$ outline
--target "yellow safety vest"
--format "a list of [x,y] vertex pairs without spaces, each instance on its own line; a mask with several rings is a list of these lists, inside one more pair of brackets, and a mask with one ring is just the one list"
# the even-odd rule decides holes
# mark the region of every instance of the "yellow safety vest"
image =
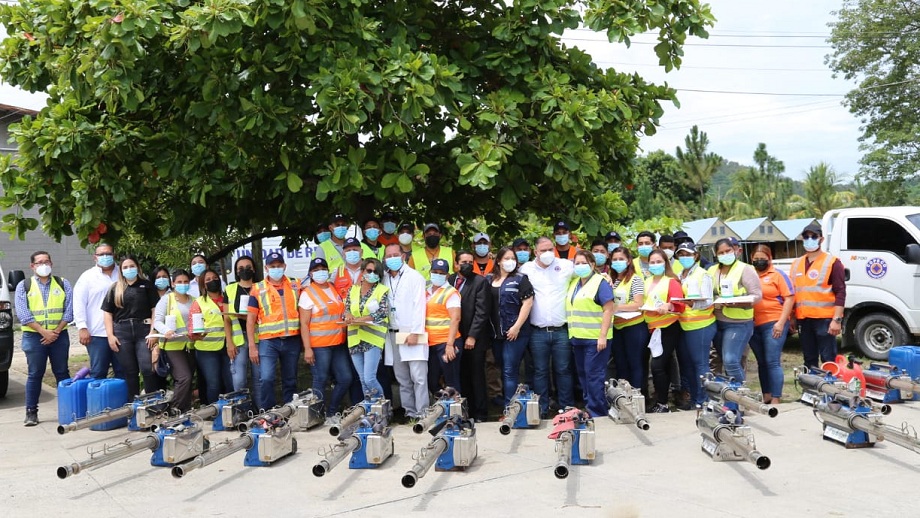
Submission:
[[171,351],[172,350],[183,350],[190,346],[190,341],[188,336],[187,325],[182,316],[176,296],[176,293],[171,291],[167,295],[167,305],[165,315],[173,315],[176,319],[176,336],[170,339],[162,338],[159,340],[163,350]]
[[204,319],[205,332],[207,336],[195,342],[195,349],[202,351],[221,351],[225,346],[226,336],[224,326],[224,318],[221,312],[220,306],[213,301],[206,293],[197,299],[198,304]]
[[[715,319],[712,306],[702,310],[695,310],[691,308],[693,302],[688,302],[687,308],[679,317],[680,325],[683,330],[688,331],[702,329],[713,323]],[[692,280],[696,282],[698,287],[702,286],[703,278],[709,274],[697,263],[693,268],[691,272],[686,278],[682,280],[682,290],[685,297],[689,295],[689,285],[687,281]]]
[[[430,272],[431,264],[426,251],[425,247],[413,247],[411,255],[413,263],[414,269],[418,271],[426,280],[430,280]],[[441,244],[437,258],[447,260],[450,274],[454,273],[453,267],[454,259],[454,251],[449,247]]]
[[647,269],[643,270],[642,266],[642,262],[640,257],[635,257],[633,260],[634,271],[644,279],[649,276],[647,273]]
[[[721,276],[719,270],[721,264],[716,264],[709,268],[709,274],[713,277],[714,288],[723,297],[734,297],[746,295],[747,291],[741,283],[742,274],[746,264],[737,259],[732,265],[727,275]],[[727,318],[738,320],[753,320],[753,308],[747,309],[729,307],[727,306],[722,308],[722,314]],[[725,294],[722,289],[722,279],[728,282],[732,288],[732,294]]]
[[[226,289],[228,303],[227,308],[227,312],[236,312],[244,314],[248,314],[247,308],[239,308],[235,307],[236,302],[237,292],[240,287],[237,281],[228,285]],[[246,330],[243,329],[237,317],[230,317],[232,337],[232,342],[235,346],[239,347],[245,344],[246,340]],[[255,342],[259,343],[258,332],[258,325],[257,323],[255,333]],[[243,288],[248,295],[250,289]]]
[[[27,298],[29,310],[37,323],[42,327],[46,329],[55,329],[63,319],[66,300],[65,292],[63,288],[54,277],[50,277],[49,293],[47,303],[44,302],[39,286],[39,280],[36,275],[32,280],[30,288],[27,294]],[[28,326],[22,326],[22,332],[38,332]]]
[[[580,279],[573,279],[570,283],[565,300],[566,316],[569,338],[596,340],[600,337],[601,328],[603,320],[603,307],[598,305],[594,299],[604,278],[597,274],[592,274],[588,281],[576,292]],[[612,326],[607,329],[606,338],[611,339],[613,335],[613,330]]]
[[[347,334],[349,347],[356,347],[360,342],[365,342],[382,349],[384,348],[388,327],[385,325],[366,324],[348,326]],[[386,295],[389,289],[379,283],[377,283],[368,299],[362,307],[360,304],[361,292],[361,288],[360,284],[353,285],[349,293],[350,303],[349,312],[356,317],[361,317],[370,316],[372,312],[367,307],[367,303],[373,300],[379,303]]]
[[382,261],[384,256],[385,246],[378,240],[378,250],[376,254],[369,245],[362,241],[361,244],[363,253],[362,256],[363,259],[375,258]]
[[[644,282],[645,292],[645,301],[644,305],[650,307],[655,307],[658,302],[665,303],[669,303],[669,287],[671,278],[663,275],[653,290],[651,284],[654,278],[653,275],[645,278]],[[678,316],[674,314],[668,313],[661,315],[657,313],[649,311],[645,311],[644,316],[650,330],[666,327],[672,324],[678,320]]]
[[320,247],[324,252],[329,271],[333,271],[341,266],[345,264],[343,255],[337,249],[334,242],[330,239],[320,244]]
[[[635,275],[622,280],[613,291],[615,300],[619,304],[626,304],[634,302],[632,298],[631,287]],[[615,316],[613,323],[613,327],[618,330],[645,322],[644,315],[640,315],[626,320],[621,319]],[[641,276],[641,272],[637,272],[637,275]]]
[[682,265],[678,260],[672,259],[670,262],[671,267],[674,274],[678,276],[684,271],[684,269]]

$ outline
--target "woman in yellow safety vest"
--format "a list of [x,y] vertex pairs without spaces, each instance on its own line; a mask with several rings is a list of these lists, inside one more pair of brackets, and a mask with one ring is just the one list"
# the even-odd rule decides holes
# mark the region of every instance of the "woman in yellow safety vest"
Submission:
[[[631,252],[625,247],[619,247],[612,250],[610,262],[613,291],[618,313],[634,313],[625,317],[614,315],[613,325],[614,333],[610,346],[616,369],[616,377],[626,380],[648,397],[648,368],[650,356],[648,352],[649,330],[644,318],[640,311],[645,299],[644,282],[641,272],[636,270]],[[614,374],[608,366],[608,376],[612,378]]]
[[[202,277],[205,293],[194,300],[190,309],[188,326],[190,339],[194,342],[195,354],[200,374],[204,379],[205,393],[203,397],[199,394],[203,404],[209,404],[217,401],[221,393],[229,392],[232,388],[232,377],[230,371],[229,354],[227,350],[227,337],[231,335],[230,324],[224,318],[225,307],[220,276],[213,270],[207,268]],[[200,315],[204,326],[195,326],[196,315]]]
[[722,300],[749,295],[754,299],[738,303],[729,302],[716,304],[714,313],[717,321],[717,333],[714,346],[721,352],[725,373],[739,382],[745,380],[745,372],[741,365],[741,359],[753,334],[754,326],[754,313],[753,306],[762,299],[762,290],[759,277],[753,267],[737,259],[734,249],[729,239],[720,239],[715,246],[718,263],[709,268],[709,272],[713,280],[714,289]]
[[381,262],[376,258],[364,260],[362,265],[363,273],[361,282],[352,286],[345,303],[345,321],[348,325],[347,338],[350,355],[365,394],[384,395],[383,388],[377,379],[377,372],[384,348],[388,328],[389,304],[388,289],[380,283],[380,275],[384,270]]
[[192,275],[184,269],[178,269],[172,275],[172,290],[160,299],[155,309],[154,325],[157,333],[166,336],[160,339],[160,350],[167,355],[174,384],[171,405],[182,413],[190,410],[192,401],[192,382],[194,361],[189,339],[187,324],[193,300],[188,294]]
[[610,354],[608,342],[613,336],[613,328],[611,324],[616,305],[612,288],[606,277],[595,272],[596,263],[593,253],[579,249],[574,256],[574,272],[576,276],[569,284],[565,300],[566,318],[570,342],[573,347],[576,371],[583,390],[586,395],[586,409],[592,417],[599,417],[607,414],[609,406],[606,400],[604,383]]
[[[684,297],[693,300],[688,302],[685,309],[679,316],[680,325],[683,332],[681,345],[684,355],[678,354],[682,379],[682,385],[690,392],[690,403],[700,408],[705,401],[706,395],[699,383],[700,377],[709,372],[709,353],[716,330],[715,318],[713,314],[713,283],[712,278],[699,262],[701,256],[692,242],[682,242],[677,248],[675,256],[682,269],[679,276]],[[682,357],[686,360],[680,361]]]
[[327,262],[321,258],[316,258],[311,261],[309,271],[311,282],[301,290],[299,301],[300,329],[307,363],[312,363],[313,391],[326,395],[326,385],[331,373],[335,380],[331,397],[324,397],[327,417],[333,417],[339,409],[353,379],[351,363],[345,341],[344,319],[345,305],[337,290],[329,280],[330,274]]
[[[248,301],[253,285],[261,280],[252,257],[243,254],[234,262],[234,270],[237,281],[228,285],[225,290],[226,296],[225,303],[229,314],[224,316],[231,326],[231,338],[228,342],[228,354],[231,359],[230,371],[234,390],[241,390],[248,387],[247,373],[251,370],[252,382],[252,401],[256,402],[261,401],[261,379],[259,366],[250,362],[248,338],[246,332],[246,324],[248,316]],[[253,346],[258,347],[258,338]]]
[[678,301],[683,298],[682,288],[670,267],[670,261],[663,250],[658,249],[651,251],[648,257],[649,276],[645,280],[645,302],[643,307],[650,308],[643,312],[651,334],[649,344],[651,355],[651,368],[657,403],[651,411],[655,413],[665,413],[670,412],[668,405],[669,388],[672,382],[676,383],[680,381],[671,379],[669,368],[672,356],[679,345],[681,337],[681,329],[678,323],[678,314],[683,312],[684,304]]

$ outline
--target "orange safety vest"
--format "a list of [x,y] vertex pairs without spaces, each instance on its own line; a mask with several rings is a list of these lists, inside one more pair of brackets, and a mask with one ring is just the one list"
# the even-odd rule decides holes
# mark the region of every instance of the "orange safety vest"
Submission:
[[823,251],[806,272],[805,267],[805,256],[798,258],[793,264],[791,270],[795,291],[795,311],[797,319],[811,318],[818,319],[828,319],[834,316],[835,295],[830,284],[830,276],[832,267],[837,258]]
[[480,270],[480,264],[474,261],[474,271],[477,275],[484,276],[488,275],[488,274],[492,273],[495,264],[493,259],[489,258],[484,269]]
[[259,300],[258,319],[258,336],[259,340],[300,335],[298,306],[299,290],[288,278],[283,277],[281,287],[284,292],[283,301],[277,289],[270,283],[264,280],[253,286],[249,296],[255,297]]
[[[430,346],[448,342],[449,337],[450,317],[446,304],[448,299],[455,293],[459,294],[456,289],[446,284],[429,297],[426,306],[426,332],[428,335],[428,342]],[[455,339],[461,336],[458,328]]]
[[557,258],[561,258],[570,260],[574,260],[576,254],[579,249],[574,245],[570,245],[570,246],[564,257],[560,255],[559,249],[554,247],[554,252]]
[[311,311],[311,317],[309,327],[310,344],[312,348],[328,347],[342,344],[345,340],[345,329],[340,323],[344,318],[345,305],[335,289],[333,289],[334,297],[330,297],[326,290],[319,288],[313,282],[304,290],[315,306]]
[[347,298],[349,292],[353,284],[350,273],[348,271],[346,266],[340,266],[335,272],[333,283],[335,289],[343,300]]

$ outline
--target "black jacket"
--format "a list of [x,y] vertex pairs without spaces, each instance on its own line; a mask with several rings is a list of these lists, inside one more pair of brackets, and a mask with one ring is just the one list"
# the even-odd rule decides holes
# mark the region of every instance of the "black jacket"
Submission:
[[[477,340],[477,345],[492,336],[492,331],[490,323],[491,309],[491,300],[488,283],[484,277],[472,274],[471,278],[466,278],[460,290],[461,300],[461,320],[459,329],[463,338],[471,336]],[[456,286],[456,280],[459,274],[453,274],[447,279],[451,286]]]

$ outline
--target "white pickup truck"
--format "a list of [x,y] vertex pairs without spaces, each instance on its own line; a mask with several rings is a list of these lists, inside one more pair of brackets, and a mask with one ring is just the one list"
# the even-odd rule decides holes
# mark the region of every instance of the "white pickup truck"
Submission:
[[[920,335],[920,207],[896,207],[854,208],[828,211],[821,220],[824,237],[822,248],[841,260],[846,269],[847,293],[842,338],[844,347],[856,344],[862,353],[872,359],[885,360],[891,347],[914,343],[914,336]],[[792,260],[776,260],[776,266],[788,271]]]

